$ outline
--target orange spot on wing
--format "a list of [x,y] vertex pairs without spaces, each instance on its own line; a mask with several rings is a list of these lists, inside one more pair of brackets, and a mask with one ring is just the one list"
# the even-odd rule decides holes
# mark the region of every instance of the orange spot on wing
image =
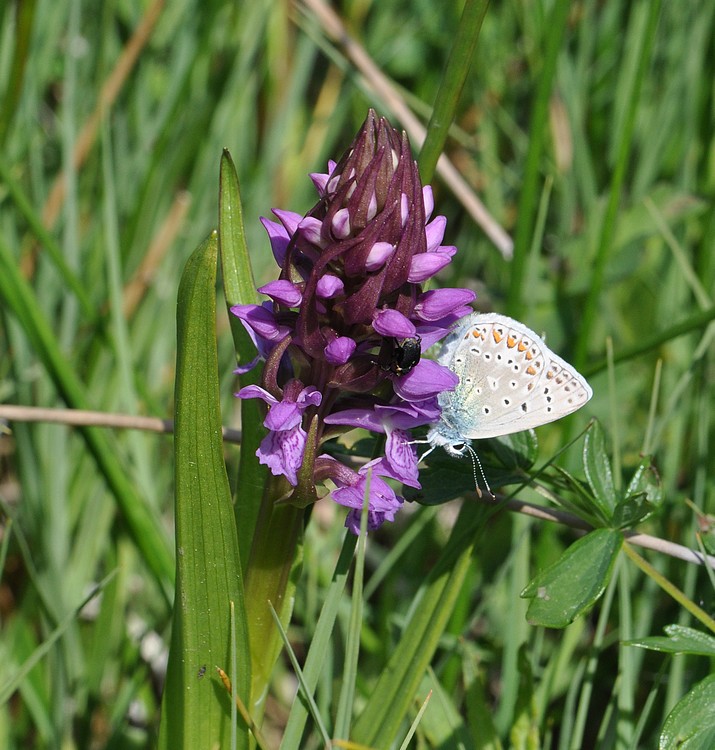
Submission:
[[508,336],[507,339],[507,344],[508,348],[513,348],[516,344],[516,339],[512,336]]
[[503,336],[497,329],[493,329],[492,333],[495,343],[499,344],[503,337]]
[[520,341],[517,348],[518,348],[518,351],[522,352],[526,350],[528,348],[526,343],[523,342],[525,341]]
[[526,372],[530,375],[536,375],[536,370],[532,365],[528,365],[530,366],[526,368]]
[[532,359],[533,359],[533,354],[531,351],[527,351],[526,355],[525,356],[526,360],[529,361]]

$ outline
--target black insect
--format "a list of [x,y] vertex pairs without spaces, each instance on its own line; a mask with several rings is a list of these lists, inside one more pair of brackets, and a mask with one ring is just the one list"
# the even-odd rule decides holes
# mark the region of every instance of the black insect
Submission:
[[399,376],[407,374],[419,363],[421,355],[421,340],[419,336],[400,339],[393,337],[384,337],[376,363],[384,371]]

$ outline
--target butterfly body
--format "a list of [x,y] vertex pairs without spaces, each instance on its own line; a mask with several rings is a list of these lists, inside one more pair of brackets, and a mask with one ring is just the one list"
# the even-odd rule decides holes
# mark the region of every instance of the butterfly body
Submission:
[[591,398],[592,390],[584,378],[571,366],[548,348],[539,336],[518,321],[495,313],[476,313],[462,319],[446,339],[437,358],[440,363],[449,367],[460,379],[454,391],[441,393],[438,398],[442,412],[440,420],[431,427],[426,440],[434,447],[443,447],[451,456],[464,456],[472,439],[485,439],[530,429],[558,419],[577,410]]

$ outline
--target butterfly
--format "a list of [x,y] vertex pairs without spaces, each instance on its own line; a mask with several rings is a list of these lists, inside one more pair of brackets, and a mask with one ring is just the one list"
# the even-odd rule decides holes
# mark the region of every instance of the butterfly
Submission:
[[460,379],[454,391],[443,392],[438,396],[441,418],[431,426],[426,438],[431,447],[425,455],[440,446],[450,455],[460,457],[472,452],[471,440],[501,436],[541,426],[572,413],[587,403],[592,396],[592,389],[584,378],[570,365],[549,349],[540,337],[522,323],[496,313],[474,313],[460,320],[445,340],[436,360],[451,369]]

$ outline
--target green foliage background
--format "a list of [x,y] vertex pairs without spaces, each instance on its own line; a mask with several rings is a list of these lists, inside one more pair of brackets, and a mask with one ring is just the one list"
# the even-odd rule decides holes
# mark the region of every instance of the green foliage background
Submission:
[[[29,1],[0,4],[0,402],[35,406],[84,408],[168,418],[172,414],[176,351],[176,301],[181,271],[192,252],[217,225],[219,163],[223,147],[230,151],[240,179],[247,243],[258,284],[270,280],[275,268],[259,218],[276,206],[304,213],[316,199],[307,172],[320,171],[347,146],[370,105],[401,124],[367,75],[330,38],[318,18],[299,3]],[[662,485],[663,504],[639,529],[695,548],[698,530],[708,542],[707,520],[692,509],[714,513],[713,410],[714,153],[715,3],[516,1],[488,6],[445,151],[496,220],[516,240],[516,260],[506,261],[464,209],[448,181],[434,178],[436,212],[448,216],[446,241],[460,250],[440,282],[476,289],[479,309],[514,313],[587,374],[596,395],[582,415],[538,430],[540,464],[549,459],[594,415],[604,426],[616,487],[626,487],[643,454],[653,454]],[[1,562],[0,609],[0,747],[150,747],[156,740],[172,612],[172,438],[145,433],[16,421],[0,439]],[[660,634],[666,624],[697,625],[655,582],[623,558],[601,603],[559,632],[529,625],[520,591],[577,538],[573,530],[500,511],[478,536],[464,582],[425,682],[435,691],[412,747],[656,747],[665,715],[711,669],[707,658],[643,652],[621,642]],[[443,548],[459,507],[458,500],[432,509],[410,505],[395,524],[370,537],[355,711],[365,704],[396,643],[417,591]],[[427,124],[460,21],[461,3],[420,0],[357,0],[334,5],[346,25],[422,123]],[[342,512],[325,500],[312,510],[289,639],[300,656],[307,649],[342,545]],[[712,612],[712,584],[704,569],[651,551],[650,563],[704,609]],[[287,659],[276,668],[264,728],[267,741],[277,747],[293,698],[296,680]],[[237,426],[233,342],[221,304],[218,308],[218,360],[224,425]],[[339,606],[332,651],[316,695],[325,717],[334,712],[349,617]],[[579,446],[559,458],[560,466],[583,476]],[[229,481],[237,482],[237,448],[226,447]],[[320,747],[310,729],[299,747]],[[107,575],[99,595],[83,605],[95,585]],[[518,497],[545,502],[532,489]],[[610,346],[618,364],[605,369]]]

